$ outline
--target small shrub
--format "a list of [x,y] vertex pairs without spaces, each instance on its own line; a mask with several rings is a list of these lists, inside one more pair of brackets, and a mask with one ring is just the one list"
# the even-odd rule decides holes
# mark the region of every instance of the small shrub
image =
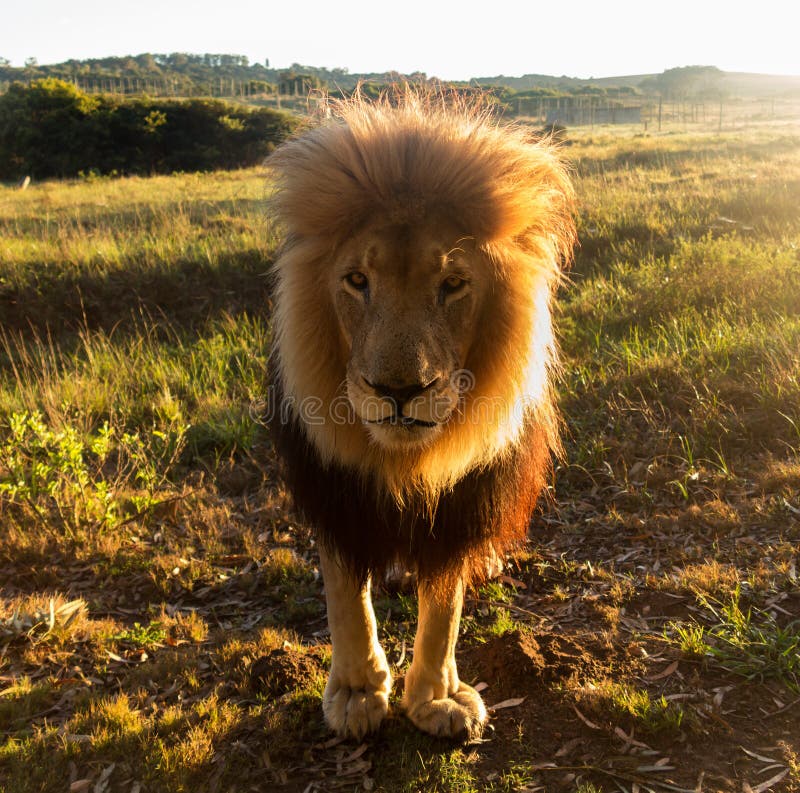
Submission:
[[46,531],[59,530],[72,537],[97,530],[117,527],[152,509],[168,486],[168,476],[176,464],[184,445],[188,426],[175,421],[163,429],[153,428],[148,431],[124,432],[112,429],[107,421],[95,431],[84,435],[74,426],[65,423],[59,430],[49,427],[38,412],[18,412],[10,415],[4,426],[0,426],[0,508],[9,508],[23,518],[32,519]]
[[164,642],[168,634],[160,622],[151,621],[148,625],[143,625],[136,621],[133,626],[117,634],[113,637],[115,640],[129,644],[136,647],[149,648]]

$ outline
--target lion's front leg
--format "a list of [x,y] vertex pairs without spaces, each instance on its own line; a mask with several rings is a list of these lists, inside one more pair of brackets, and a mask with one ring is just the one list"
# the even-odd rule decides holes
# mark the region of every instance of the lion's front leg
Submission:
[[406,674],[403,704],[409,718],[421,730],[435,735],[469,740],[480,736],[488,719],[487,711],[479,694],[473,688],[459,681],[455,658],[455,650],[463,600],[463,582],[459,578],[443,591],[434,591],[423,586],[419,590],[419,620],[412,663]]
[[330,674],[323,697],[323,712],[328,726],[340,735],[359,739],[377,728],[387,712],[392,680],[384,652],[378,641],[376,622],[371,602],[369,581],[361,588],[335,558],[320,548],[322,570],[326,593],[328,618],[332,645],[332,658]]

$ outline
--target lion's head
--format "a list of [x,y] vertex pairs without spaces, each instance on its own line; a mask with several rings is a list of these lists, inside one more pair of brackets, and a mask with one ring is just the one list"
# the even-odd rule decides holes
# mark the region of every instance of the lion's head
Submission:
[[572,246],[571,191],[564,169],[549,142],[531,143],[521,128],[500,127],[472,102],[453,103],[409,92],[397,102],[371,103],[358,99],[332,104],[332,117],[278,150],[269,161],[277,182],[272,208],[285,227],[286,241],[276,262],[275,320],[278,369],[292,415],[300,420],[321,458],[379,475],[399,499],[408,487],[436,493],[473,468],[489,462],[516,442],[527,417],[534,413],[545,426],[554,424],[548,379],[555,360],[549,303],[562,265]]

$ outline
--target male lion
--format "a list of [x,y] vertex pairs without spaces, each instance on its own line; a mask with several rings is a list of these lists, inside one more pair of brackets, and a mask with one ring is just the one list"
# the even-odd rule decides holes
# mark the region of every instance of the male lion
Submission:
[[271,209],[286,233],[275,267],[272,434],[294,502],[317,531],[333,652],[323,705],[326,721],[338,734],[358,737],[377,728],[387,711],[392,676],[378,638],[370,597],[370,578],[400,564],[418,573],[419,625],[402,697],[406,714],[417,727],[435,735],[471,738],[480,735],[488,716],[479,694],[459,679],[454,656],[465,585],[486,570],[486,560],[523,541],[558,440],[550,381],[556,355],[549,307],[562,264],[573,246],[572,191],[564,169],[549,142],[531,143],[521,129],[500,126],[474,102],[448,100],[407,91],[403,96],[372,103],[360,98],[332,104],[326,121],[281,147],[268,162],[277,182]]

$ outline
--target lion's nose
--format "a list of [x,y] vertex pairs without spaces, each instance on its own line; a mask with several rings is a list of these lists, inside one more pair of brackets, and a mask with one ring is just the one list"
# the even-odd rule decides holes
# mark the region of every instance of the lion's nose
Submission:
[[433,385],[435,379],[425,383],[413,383],[401,385],[390,385],[382,383],[372,382],[364,378],[365,382],[371,388],[381,397],[392,400],[395,404],[398,411],[401,410],[402,406],[416,397],[422,394]]

